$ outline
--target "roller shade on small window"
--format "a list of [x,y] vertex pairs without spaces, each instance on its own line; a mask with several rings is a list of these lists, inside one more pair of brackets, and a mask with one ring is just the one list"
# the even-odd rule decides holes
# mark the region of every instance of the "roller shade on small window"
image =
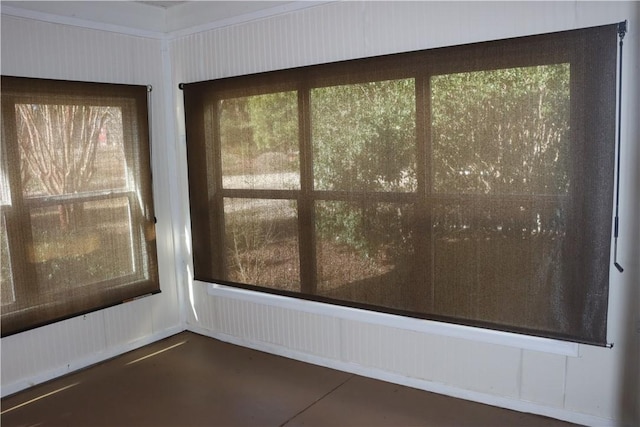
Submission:
[[60,81],[2,76],[2,165],[1,188],[2,238],[1,245],[2,335],[7,335],[116,304],[144,295],[159,292],[151,182],[147,109],[147,86],[122,85]]

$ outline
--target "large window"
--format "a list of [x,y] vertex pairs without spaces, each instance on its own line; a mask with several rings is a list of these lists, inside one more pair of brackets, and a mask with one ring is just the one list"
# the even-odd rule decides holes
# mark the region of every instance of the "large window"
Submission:
[[2,335],[13,333],[159,291],[155,244],[154,221],[151,194],[147,117],[147,87],[44,80],[2,76],[2,175],[0,179],[0,201],[2,234],[1,245]]
[[616,25],[603,27],[328,64],[184,85],[195,279],[405,315],[601,345],[605,344],[614,156],[615,116]]

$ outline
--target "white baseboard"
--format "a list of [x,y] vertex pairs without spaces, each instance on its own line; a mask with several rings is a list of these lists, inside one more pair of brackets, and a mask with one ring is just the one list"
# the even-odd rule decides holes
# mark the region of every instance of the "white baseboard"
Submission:
[[259,341],[249,340],[209,330],[201,327],[187,324],[187,330],[225,342],[284,357],[312,364],[342,371],[435,393],[507,409],[544,416],[583,425],[597,427],[622,427],[617,421],[586,414],[573,412],[565,409],[551,407],[532,402],[492,395],[458,388],[439,383],[409,377],[375,368],[323,357],[293,350],[285,347]]
[[63,365],[37,374],[29,377],[23,378],[13,383],[2,386],[1,396],[4,397],[56,378],[107,360],[117,356],[171,336],[181,332],[185,330],[183,325],[178,325],[171,328],[149,335],[137,340],[119,345],[100,352],[90,354],[84,357],[68,362]]

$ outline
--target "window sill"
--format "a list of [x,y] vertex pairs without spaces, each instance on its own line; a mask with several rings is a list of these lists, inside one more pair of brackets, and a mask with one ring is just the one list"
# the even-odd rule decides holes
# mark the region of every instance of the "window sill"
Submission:
[[207,291],[210,296],[230,298],[261,304],[309,313],[324,315],[343,319],[380,325],[424,333],[464,339],[542,352],[575,357],[579,356],[579,344],[571,342],[479,328],[413,318],[346,307],[253,291],[216,284],[199,282],[207,286]]

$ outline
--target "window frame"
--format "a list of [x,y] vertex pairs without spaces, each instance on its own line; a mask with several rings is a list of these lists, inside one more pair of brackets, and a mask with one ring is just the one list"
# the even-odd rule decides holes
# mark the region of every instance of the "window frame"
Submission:
[[[143,86],[26,78],[2,75],[2,128],[3,170],[6,170],[10,200],[2,206],[2,216],[6,223],[9,256],[11,265],[14,301],[2,305],[2,336],[10,335],[122,303],[135,298],[160,292],[157,267],[151,175],[150,145],[147,112],[147,87]],[[16,108],[18,104],[92,106],[119,108],[122,117],[125,182],[124,187],[84,191],[76,193],[56,195],[24,195],[20,173],[20,163],[20,149],[7,149],[7,144],[17,144],[17,119]],[[48,300],[44,301],[40,295],[35,263],[23,261],[29,258],[29,248],[33,246],[31,215],[32,210],[61,205],[106,201],[122,199],[127,201],[128,234],[131,253],[132,269],[128,274],[79,285],[73,289],[84,289],[76,302],[74,290],[63,288],[47,293]],[[64,300],[71,300],[69,308],[64,309]],[[33,301],[40,301],[34,307]]]

